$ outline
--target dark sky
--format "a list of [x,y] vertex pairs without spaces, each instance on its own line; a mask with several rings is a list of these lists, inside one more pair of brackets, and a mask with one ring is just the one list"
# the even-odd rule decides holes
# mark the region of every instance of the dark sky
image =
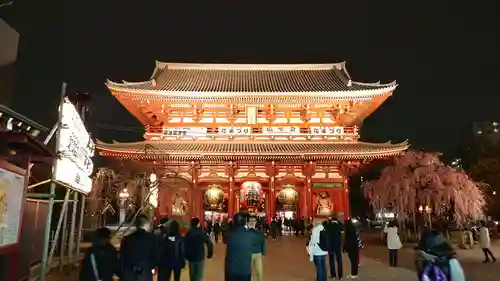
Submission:
[[21,37],[20,64],[22,68],[15,107],[32,118],[41,118],[42,123],[47,123],[57,104],[59,83],[64,78],[70,84],[70,91],[86,91],[92,94],[91,124],[96,137],[106,140],[132,140],[140,135],[129,132],[99,128],[96,124],[109,124],[136,128],[140,126],[110,95],[103,85],[106,78],[131,81],[147,79],[153,70],[154,61],[272,63],[329,62],[346,61],[352,79],[365,82],[396,80],[400,84],[393,97],[366,121],[362,130],[362,139],[369,141],[400,141],[408,138],[414,147],[450,152],[458,144],[459,131],[474,121],[499,118],[500,93],[499,22],[496,18],[496,1],[481,1],[480,5],[470,1],[390,1],[331,1],[293,1],[301,4],[295,5],[289,1],[264,1],[265,5],[250,1],[170,1],[92,0],[75,2],[70,6],[58,6],[42,1],[36,1],[36,10],[22,13],[25,31]]

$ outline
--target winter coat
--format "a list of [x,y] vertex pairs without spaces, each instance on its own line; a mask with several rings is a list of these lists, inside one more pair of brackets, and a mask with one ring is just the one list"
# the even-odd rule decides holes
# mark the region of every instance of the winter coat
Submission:
[[197,262],[205,260],[205,246],[207,249],[207,258],[211,258],[213,255],[213,245],[209,237],[200,227],[194,227],[189,230],[184,238],[186,260],[190,262]]

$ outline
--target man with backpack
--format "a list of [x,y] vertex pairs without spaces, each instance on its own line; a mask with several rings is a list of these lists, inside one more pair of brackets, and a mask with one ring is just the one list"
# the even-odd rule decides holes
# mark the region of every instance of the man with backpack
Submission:
[[328,242],[328,237],[324,227],[321,223],[318,223],[313,229],[309,240],[307,248],[310,259],[314,263],[316,270],[316,281],[327,281],[326,258],[328,254],[329,243]]
[[189,271],[190,281],[199,281],[203,280],[204,271],[205,253],[205,246],[207,249],[207,259],[211,259],[213,255],[213,245],[208,234],[203,231],[200,226],[200,218],[193,218],[190,222],[190,229],[184,238],[185,244],[185,253],[186,259],[189,263]]
[[151,233],[151,223],[148,217],[142,214],[136,217],[135,224],[136,230],[123,238],[120,249],[120,264],[122,268],[122,273],[121,280],[128,281],[153,281],[153,276],[152,271],[158,264],[161,252],[161,248],[159,244],[158,237]]
[[185,266],[185,262],[186,258],[185,253],[185,244],[183,239],[180,233],[180,224],[175,220],[170,223],[169,228],[169,232],[166,237],[165,236],[161,248],[162,248],[162,252],[159,264],[158,273],[158,281],[171,281],[171,276],[173,273],[174,281],[181,281],[181,273]]
[[115,274],[119,276],[120,274],[120,270],[118,260],[118,252],[110,242],[111,236],[111,231],[107,228],[104,227],[96,230],[94,234],[92,245],[86,252],[81,267],[79,280],[92,281],[112,281]]
[[334,278],[343,279],[343,266],[342,257],[343,241],[344,225],[339,221],[337,217],[334,217],[329,220],[324,222],[326,222],[325,229],[328,235],[329,246],[328,250],[329,260],[330,274],[330,278]]

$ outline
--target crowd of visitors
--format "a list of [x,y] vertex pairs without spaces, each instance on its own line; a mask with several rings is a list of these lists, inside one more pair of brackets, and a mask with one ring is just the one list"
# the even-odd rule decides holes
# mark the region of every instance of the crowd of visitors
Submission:
[[[123,238],[119,253],[110,242],[111,238],[111,231],[107,228],[100,228],[95,232],[92,247],[85,253],[80,273],[80,280],[91,281],[111,281],[115,275],[125,281],[153,281],[154,270],[158,269],[158,281],[170,281],[173,276],[173,281],[180,281],[183,270],[188,267],[190,281],[200,281],[204,279],[204,270],[205,260],[213,257],[213,246],[209,234],[204,231],[198,218],[191,218],[189,231],[182,237],[179,222],[162,220],[160,226],[155,231],[151,231],[150,221],[146,216],[140,215],[135,220],[135,231]],[[258,227],[257,217],[250,216],[245,213],[237,213],[231,222],[224,226],[220,226],[220,232],[216,230],[217,226],[213,226],[210,230],[222,235],[224,241],[227,245],[224,272],[227,281],[251,281],[252,269],[255,269],[258,281],[263,281],[263,265],[262,260],[266,252],[264,233]]]
[[310,258],[310,260],[314,262],[316,270],[316,281],[326,281],[328,277],[327,272],[326,258],[328,255],[330,279],[343,279],[343,263],[342,252],[347,253],[351,266],[351,271],[347,278],[352,279],[358,278],[359,261],[359,256],[360,250],[363,246],[362,238],[359,231],[352,220],[347,220],[344,225],[336,216],[321,222],[317,222],[313,228],[309,240],[306,245]]
[[[187,265],[190,281],[201,281],[204,277],[205,259],[210,259],[213,255],[213,248],[210,233],[216,242],[222,234],[222,239],[226,245],[226,254],[224,262],[224,273],[227,281],[251,281],[253,271],[257,281],[263,281],[263,258],[266,253],[265,233],[273,229],[267,230],[259,218],[245,213],[237,213],[231,221],[207,225],[207,233],[202,229],[199,218],[191,218],[189,231],[182,237],[178,221],[162,221],[158,229],[152,232],[149,219],[141,214],[135,221],[136,230],[123,238],[119,252],[110,244],[111,232],[108,228],[97,229],[92,246],[85,254],[80,274],[80,280],[91,281],[112,281],[115,274],[125,281],[152,281],[154,269],[158,271],[158,281],[170,281],[172,276],[175,281],[180,281],[183,270]],[[341,222],[336,216],[323,221],[317,221],[311,229],[308,241],[306,245],[308,254],[316,269],[316,281],[325,281],[329,278],[340,280],[344,277],[343,268],[343,253],[346,253],[350,264],[350,274],[345,277],[349,279],[358,279],[360,259],[360,251],[364,245],[359,229],[352,220]],[[465,276],[452,247],[440,231],[429,228],[425,228],[415,249],[415,266],[419,280],[465,281]],[[398,267],[398,252],[403,246],[399,236],[398,225],[395,221],[387,224],[384,229],[390,267]],[[497,261],[490,250],[490,241],[488,230],[483,222],[480,231],[480,244],[485,256],[485,262]]]

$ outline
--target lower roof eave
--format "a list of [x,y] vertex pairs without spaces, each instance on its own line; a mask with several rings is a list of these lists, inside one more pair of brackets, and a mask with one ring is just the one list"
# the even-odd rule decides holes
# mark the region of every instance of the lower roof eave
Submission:
[[99,155],[107,157],[115,157],[129,159],[145,160],[152,159],[165,159],[200,160],[204,159],[208,160],[212,160],[216,159],[221,160],[256,159],[266,159],[271,160],[290,159],[303,160],[320,159],[329,160],[327,159],[336,160],[353,160],[374,159],[388,157],[400,154],[404,152],[404,149],[399,151],[382,152],[374,153],[357,153],[335,154],[289,154],[291,153],[283,154],[261,154],[257,153],[241,154],[228,153],[206,154],[155,154],[147,153],[149,154],[139,153],[121,153],[106,151],[101,151]]

